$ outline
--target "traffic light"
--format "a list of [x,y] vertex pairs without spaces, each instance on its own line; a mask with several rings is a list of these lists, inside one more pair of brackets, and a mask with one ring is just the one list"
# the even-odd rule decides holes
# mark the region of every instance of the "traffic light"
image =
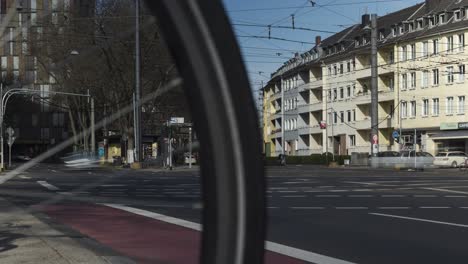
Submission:
[[417,133],[416,142],[416,144],[421,145],[422,143],[422,133]]

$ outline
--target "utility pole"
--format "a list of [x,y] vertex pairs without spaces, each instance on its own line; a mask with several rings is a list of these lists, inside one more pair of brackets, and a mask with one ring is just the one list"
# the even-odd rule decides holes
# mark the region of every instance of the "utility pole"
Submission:
[[192,128],[190,125],[189,130],[189,168],[192,168]]
[[377,45],[377,15],[372,13],[371,18],[371,148],[371,152],[373,157],[377,157],[379,150],[379,140],[378,136],[379,132],[378,125],[378,68]]
[[[1,147],[0,145],[1,157],[1,171],[5,170],[4,169],[4,147],[3,128],[3,123],[4,115],[3,108],[4,110],[3,101],[3,83],[1,83],[0,86],[0,100],[1,98],[0,107],[1,107],[0,112],[0,141]],[[42,135],[41,136],[42,138]]]
[[90,119],[91,123],[91,151],[92,155],[95,155],[96,153],[95,127],[95,111],[94,98],[92,97],[90,98],[91,104],[91,115]]
[[142,157],[141,152],[142,137],[141,126],[141,85],[140,80],[141,76],[140,71],[140,14],[140,0],[135,0],[135,11],[136,15],[135,22],[135,107],[135,118],[134,122],[135,128],[135,154],[136,162],[140,162]]
[[284,116],[285,118],[284,111],[284,90],[285,86],[283,82],[283,80],[281,77],[281,106],[280,104],[281,110],[281,129],[282,147],[282,156],[286,155],[285,154],[285,123]]

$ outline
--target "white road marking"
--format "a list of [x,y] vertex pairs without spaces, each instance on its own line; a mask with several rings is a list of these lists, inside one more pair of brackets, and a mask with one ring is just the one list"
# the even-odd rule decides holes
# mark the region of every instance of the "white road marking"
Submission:
[[38,181],[36,182],[49,190],[54,191],[56,191],[61,190],[59,188],[53,185],[52,185],[45,181]]
[[452,207],[440,206],[422,206],[418,208],[422,209],[449,209]]
[[450,198],[468,198],[468,196],[460,195],[447,195],[443,197]]
[[342,197],[342,195],[315,195],[315,197],[320,198],[335,198]]
[[381,216],[386,217],[403,219],[415,221],[425,222],[439,224],[447,225],[452,226],[468,228],[468,225],[454,223],[438,221],[426,219],[409,217],[394,215],[387,214],[373,213],[368,213],[371,215]]
[[378,183],[362,182],[346,181],[344,183],[358,184],[361,185],[379,185]]
[[279,193],[296,193],[300,191],[298,191],[279,191]]
[[120,184],[109,184],[105,185],[99,185],[102,187],[125,187],[128,185]]
[[23,175],[20,175],[19,178],[24,179],[31,179],[31,177]]
[[406,195],[381,195],[381,197],[386,198],[393,198],[402,197],[406,197]]
[[367,207],[335,207],[335,209],[342,210],[364,210],[369,208]]
[[291,209],[298,210],[322,210],[326,208],[322,207],[290,207]]
[[374,195],[348,195],[348,197],[353,198],[365,198],[374,197]]
[[376,209],[389,210],[397,210],[406,209],[410,209],[410,207],[379,207]]
[[453,193],[464,194],[468,194],[468,192],[460,191],[446,189],[438,188],[423,188],[423,189],[436,191],[445,192]]
[[[318,264],[354,264],[354,263],[339,259],[295,248],[272,242],[266,240],[266,244],[265,248],[270,251],[284,255],[301,260]],[[202,231],[202,227],[200,224],[164,215],[139,209],[121,205],[115,204],[103,204],[106,206],[114,208],[155,219],[164,222],[188,228],[189,229],[198,231]]]
[[305,195],[291,195],[287,196],[280,196],[283,198],[304,198],[308,196]]
[[429,198],[438,197],[435,195],[413,195],[414,197],[421,198]]

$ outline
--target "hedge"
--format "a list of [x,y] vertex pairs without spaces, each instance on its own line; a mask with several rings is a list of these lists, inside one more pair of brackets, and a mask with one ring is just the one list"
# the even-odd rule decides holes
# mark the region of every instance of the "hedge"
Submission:
[[[286,156],[286,164],[295,165],[301,165],[299,164],[308,165],[327,165],[327,159],[325,154],[315,154],[308,156]],[[265,165],[279,165],[278,157],[265,157]],[[344,160],[351,160],[351,156],[346,155],[342,156],[335,155],[335,161],[340,165],[344,165]],[[328,163],[333,162],[333,155],[330,153],[328,153]]]

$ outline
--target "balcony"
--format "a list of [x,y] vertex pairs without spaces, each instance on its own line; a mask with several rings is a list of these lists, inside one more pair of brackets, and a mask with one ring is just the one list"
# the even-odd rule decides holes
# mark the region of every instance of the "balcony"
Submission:
[[323,130],[319,128],[321,127],[318,125],[314,125],[316,126],[308,126],[302,127],[298,129],[299,135],[319,134],[323,133]]
[[303,105],[298,106],[298,112],[299,114],[311,112],[321,111],[323,110],[323,106],[322,102],[317,102],[315,103]]
[[[394,91],[388,91],[390,90],[384,91],[380,90],[378,94],[378,100],[379,102],[394,101],[395,98]],[[370,104],[371,102],[371,94],[369,90],[367,93],[362,93],[357,95],[357,100],[356,104],[359,105],[363,105]]]
[[354,78],[357,80],[371,78],[371,68],[369,67],[365,68],[362,68],[358,69],[353,73],[355,73]]
[[[372,118],[368,117],[363,120],[356,121],[354,124],[350,124],[358,130],[370,130],[371,128],[371,119]],[[379,129],[392,128],[393,126],[393,120],[392,118],[388,118],[382,117],[383,118],[379,118],[379,126],[378,124]]]

